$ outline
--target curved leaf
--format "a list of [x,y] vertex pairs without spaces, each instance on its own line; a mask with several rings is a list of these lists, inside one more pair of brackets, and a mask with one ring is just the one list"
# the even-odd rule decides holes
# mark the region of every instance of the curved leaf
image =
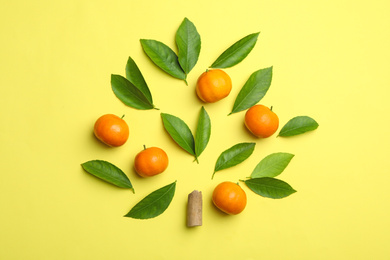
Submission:
[[245,59],[254,47],[257,41],[258,36],[259,32],[258,33],[254,33],[246,36],[235,43],[222,53],[217,59],[210,67],[213,68],[228,68],[233,66],[239,63],[244,59]]
[[178,49],[178,60],[181,67],[186,74],[190,72],[197,62],[198,60],[201,48],[201,39],[199,34],[196,28],[192,22],[186,18],[185,18],[179,27],[176,33],[176,42]]
[[315,120],[310,117],[306,116],[297,116],[288,121],[283,127],[280,132],[278,136],[286,137],[291,136],[297,135],[310,131],[317,129],[319,125]]
[[122,188],[126,188],[130,189],[134,192],[133,186],[128,178],[124,172],[116,166],[106,161],[100,160],[92,160],[81,164],[82,168],[87,172],[109,183]]
[[174,196],[176,184],[176,181],[157,190],[156,190],[148,195],[133,207],[125,216],[136,219],[148,219],[156,217],[160,215],[167,209],[171,202]]
[[280,153],[274,153],[267,156],[259,162],[260,163],[256,166],[251,175],[251,178],[266,177],[275,177],[282,173],[284,170],[288,165],[294,156],[293,154],[288,153],[284,153],[278,152]]
[[255,143],[240,143],[235,145],[221,153],[217,160],[212,178],[216,172],[224,169],[229,168],[243,162],[245,160],[253,153],[255,147]]
[[197,128],[195,136],[195,151],[196,157],[199,157],[206,147],[209,141],[211,133],[211,122],[208,114],[202,105],[201,111],[199,117]]
[[230,114],[242,111],[247,109],[251,107],[260,101],[264,97],[268,90],[271,84],[272,76],[272,67],[268,67],[270,68],[261,69],[251,74],[249,78],[238,94]]
[[278,179],[268,177],[264,177],[262,178],[257,178],[249,179],[244,181],[247,186],[254,192],[259,195],[269,198],[278,199],[286,197],[296,192],[290,185],[285,182]]
[[142,39],[140,40],[144,51],[151,60],[161,69],[172,76],[179,79],[186,80],[186,75],[178,62],[178,58],[175,52],[163,43],[155,40]]
[[163,122],[164,127],[168,133],[176,143],[186,151],[192,155],[195,156],[195,145],[194,138],[188,126],[184,121],[179,118],[169,114],[161,113],[161,115]]
[[136,87],[142,92],[147,100],[152,104],[153,104],[153,99],[147,84],[141,72],[135,62],[131,57],[129,57],[126,66],[126,78]]
[[153,109],[154,105],[146,98],[144,94],[127,79],[119,75],[111,75],[111,83],[112,89],[117,98],[121,100],[125,105],[138,109],[143,110]]

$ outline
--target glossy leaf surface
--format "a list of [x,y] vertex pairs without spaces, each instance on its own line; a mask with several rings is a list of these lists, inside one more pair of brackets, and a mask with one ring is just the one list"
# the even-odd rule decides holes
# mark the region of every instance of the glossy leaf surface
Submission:
[[184,71],[186,75],[190,72],[197,62],[200,54],[201,46],[201,39],[199,34],[194,24],[189,20],[185,18],[179,27],[176,33],[176,42],[178,49],[178,60],[181,67]]
[[285,182],[278,179],[267,177],[263,177],[261,178],[257,178],[249,179],[244,181],[247,186],[253,191],[257,194],[268,198],[278,199],[286,197],[296,192],[289,184]]
[[247,109],[258,103],[266,94],[271,84],[272,76],[272,67],[268,67],[270,68],[261,69],[251,74],[251,75],[240,91],[236,98],[233,108],[230,114],[239,112]]
[[148,219],[156,217],[160,215],[167,209],[171,202],[174,196],[175,192],[176,185],[176,181],[172,183],[159,189],[154,191],[148,195],[135,205],[125,216],[136,219]]
[[251,178],[266,177],[275,177],[282,173],[284,170],[288,165],[294,156],[293,154],[288,153],[284,153],[278,152],[280,153],[274,153],[267,156],[259,162],[260,163],[256,166],[251,175]]
[[297,116],[288,121],[283,127],[280,132],[278,136],[285,137],[297,135],[302,134],[309,131],[312,131],[318,128],[319,125],[315,120],[310,117],[306,116]]
[[209,141],[211,134],[211,121],[209,116],[207,112],[203,106],[202,107],[200,113],[197,127],[195,137],[195,153],[197,157],[199,157],[206,147]]
[[127,79],[119,75],[111,75],[111,83],[112,89],[117,98],[122,101],[126,105],[137,109],[144,110],[152,109],[155,107],[142,92]]
[[140,40],[144,51],[147,55],[159,68],[163,70],[167,73],[176,78],[184,80],[186,79],[186,75],[180,65],[176,53],[166,45],[164,43],[154,40],[144,39]]
[[141,72],[135,62],[131,57],[129,57],[126,66],[126,78],[136,87],[142,92],[147,100],[153,105],[153,101],[151,93],[147,84]]
[[240,163],[241,163],[249,157],[253,152],[255,147],[255,143],[240,143],[235,145],[221,153],[221,154],[218,158],[216,163],[213,175],[214,177],[215,172],[228,168],[232,167]]
[[161,115],[163,122],[164,127],[168,133],[177,144],[186,151],[192,155],[195,156],[195,143],[194,138],[191,131],[188,126],[184,121],[177,117],[169,114],[163,113],[161,113]]
[[81,164],[82,168],[87,172],[109,183],[119,187],[124,188],[130,189],[134,191],[133,187],[130,181],[124,172],[116,166],[106,161],[100,160],[92,160]]
[[228,68],[233,66],[239,63],[247,57],[250,52],[251,52],[255,45],[256,44],[259,33],[253,33],[241,39],[224,51],[210,67],[213,68]]

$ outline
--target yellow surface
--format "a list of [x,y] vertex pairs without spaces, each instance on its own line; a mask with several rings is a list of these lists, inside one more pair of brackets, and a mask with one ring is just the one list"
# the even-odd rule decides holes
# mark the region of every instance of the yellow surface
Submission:
[[[390,2],[386,0],[360,1],[254,1],[134,1],[23,1],[2,1],[0,14],[0,107],[1,123],[0,206],[0,259],[349,259],[390,259],[390,207],[389,113],[390,109]],[[245,35],[261,31],[256,47],[243,62],[227,70],[233,80],[233,90],[227,98],[217,103],[204,105],[212,120],[212,133],[210,142],[197,165],[191,156],[177,146],[163,129],[159,112],[174,114],[183,119],[194,131],[202,102],[195,95],[195,80],[227,47]],[[253,71],[274,65],[274,75],[271,87],[261,103],[273,107],[283,125],[295,115],[309,115],[321,124],[316,131],[288,139],[272,137],[262,140],[254,139],[243,126],[243,112],[227,117],[239,90]],[[218,183],[226,180],[237,181],[248,176],[262,158],[273,152],[288,152],[296,155],[281,177],[299,192],[280,200],[266,199],[256,195],[242,184],[248,196],[248,205],[244,212],[236,216],[223,215],[211,203],[211,192]],[[146,38],[162,41],[176,50],[174,39],[175,32],[184,17],[188,17],[196,26],[202,38],[202,48],[199,61],[188,77],[189,86],[159,70],[143,53],[139,39]],[[159,111],[139,111],[125,106],[111,93],[110,74],[123,74],[128,55],[135,60],[145,77]],[[122,217],[141,199],[150,192],[177,180],[176,195],[166,212],[154,219],[142,221]],[[130,140],[121,148],[107,148],[96,140],[92,133],[93,124],[98,117],[106,113],[123,114],[130,127]],[[143,145],[163,147],[169,155],[170,165],[164,174],[148,179],[140,179],[133,171],[133,158]],[[136,193],[111,186],[85,173],[79,164],[92,159],[103,159],[111,162],[124,170],[134,185]],[[210,179],[216,159],[223,150],[237,143],[254,140],[257,144],[254,154],[242,164],[220,172]],[[187,195],[195,189],[202,190],[204,199],[203,227],[190,229],[185,227]]]

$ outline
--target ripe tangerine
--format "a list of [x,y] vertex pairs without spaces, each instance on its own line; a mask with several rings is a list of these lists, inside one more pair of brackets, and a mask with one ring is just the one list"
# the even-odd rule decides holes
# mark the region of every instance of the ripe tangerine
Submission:
[[240,213],[246,208],[247,199],[245,191],[237,184],[232,182],[227,181],[221,183],[217,185],[213,192],[212,199],[215,206],[222,211],[230,215],[235,215]]
[[201,74],[197,81],[196,88],[196,92],[199,98],[203,101],[207,103],[211,103],[216,102],[228,96],[231,91],[232,87],[232,82],[230,77],[227,73],[220,69],[212,69],[205,72]]
[[256,105],[247,110],[245,117],[245,124],[249,131],[254,135],[258,137],[266,138],[274,134],[277,130],[279,126],[279,119],[277,115],[273,112],[271,106],[271,109],[263,105]]
[[94,133],[97,138],[104,143],[108,145],[113,147],[117,147],[123,145],[127,140],[129,136],[129,128],[126,122],[121,118],[115,115],[111,114],[106,114],[97,119],[94,126]]
[[167,155],[163,149],[157,147],[153,147],[147,148],[144,145],[144,149],[136,155],[134,162],[134,166],[137,173],[142,177],[150,177],[161,173],[165,171],[169,164],[169,160]]

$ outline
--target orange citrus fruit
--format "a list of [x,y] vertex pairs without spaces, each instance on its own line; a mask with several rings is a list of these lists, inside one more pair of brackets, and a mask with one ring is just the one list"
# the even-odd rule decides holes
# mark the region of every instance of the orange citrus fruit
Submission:
[[277,130],[279,126],[279,119],[277,115],[269,108],[263,105],[254,105],[248,110],[245,115],[245,125],[253,135],[264,138],[268,137],[274,134]]
[[147,148],[145,147],[142,151],[137,154],[134,161],[134,166],[137,173],[142,177],[148,177],[156,175],[161,173],[165,171],[169,164],[169,160],[167,155],[163,149],[157,147],[153,147]]
[[208,70],[200,75],[197,81],[196,88],[196,92],[199,98],[203,101],[207,103],[211,103],[216,102],[228,96],[232,88],[232,82],[230,77],[227,73],[222,70],[218,69],[214,69],[212,70]]
[[97,119],[94,126],[94,133],[97,138],[104,143],[110,146],[115,147],[123,145],[127,140],[129,136],[129,128],[126,122],[121,118],[115,115],[111,114],[106,114]]
[[234,215],[241,213],[246,207],[247,199],[245,191],[237,184],[232,182],[227,181],[221,183],[217,185],[213,192],[212,199],[213,202],[216,207],[227,214]]

